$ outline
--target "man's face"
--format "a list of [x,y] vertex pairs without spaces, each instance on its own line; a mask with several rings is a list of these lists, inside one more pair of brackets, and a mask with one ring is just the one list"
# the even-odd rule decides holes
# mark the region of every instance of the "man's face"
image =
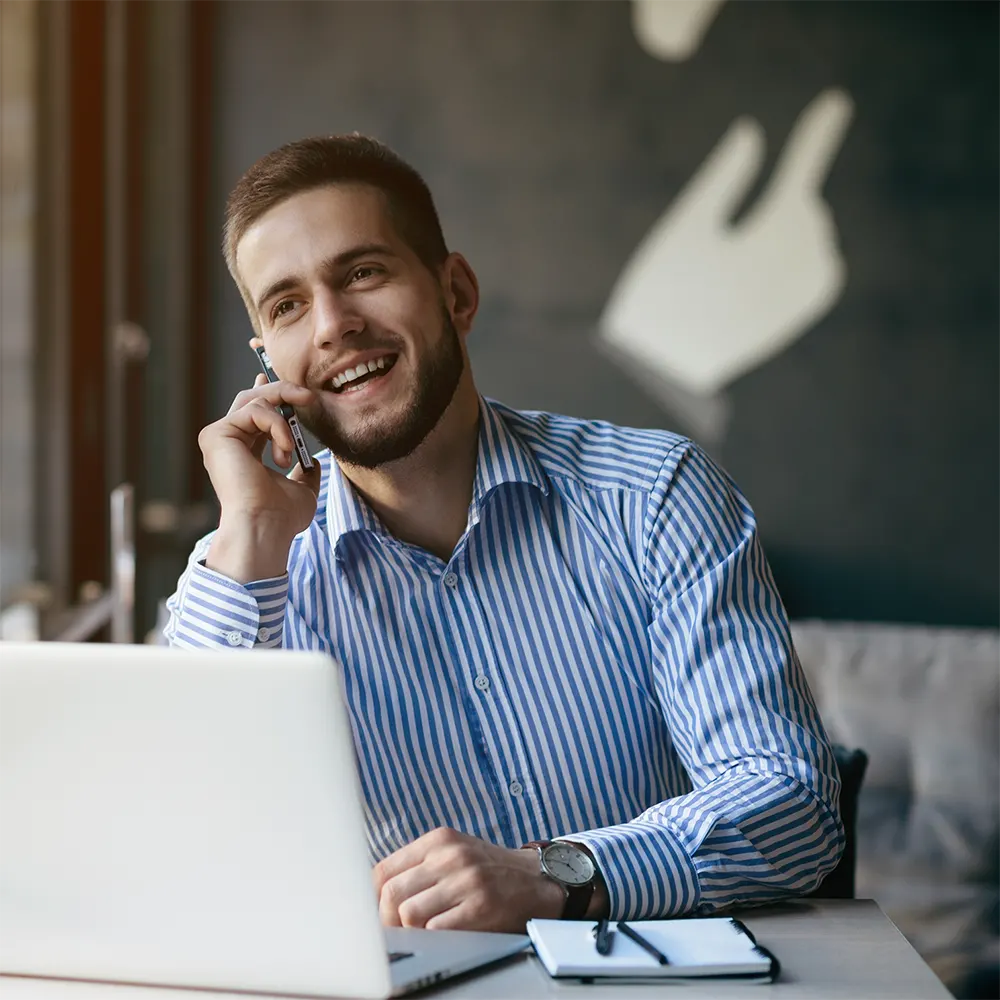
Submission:
[[393,228],[380,192],[366,185],[348,184],[324,187],[293,196],[265,213],[244,235],[237,246],[237,268],[249,296],[266,349],[279,376],[312,389],[318,395],[314,405],[296,410],[302,423],[339,458],[356,465],[374,467],[409,455],[436,425],[454,396],[465,365],[462,343],[447,310],[439,278],[426,268]]

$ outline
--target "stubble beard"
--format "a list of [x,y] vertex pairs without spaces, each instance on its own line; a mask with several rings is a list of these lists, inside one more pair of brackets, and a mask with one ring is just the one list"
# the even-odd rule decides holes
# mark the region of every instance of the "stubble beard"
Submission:
[[341,461],[370,470],[406,457],[413,453],[437,425],[453,398],[464,370],[465,363],[459,336],[446,309],[442,308],[442,328],[438,347],[425,360],[416,373],[416,384],[411,401],[399,417],[391,421],[377,410],[349,432],[324,409],[296,411],[302,424]]

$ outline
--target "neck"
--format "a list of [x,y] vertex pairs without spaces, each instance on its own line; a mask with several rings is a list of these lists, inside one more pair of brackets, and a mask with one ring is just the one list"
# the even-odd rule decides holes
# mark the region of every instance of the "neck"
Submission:
[[440,421],[418,448],[405,458],[371,470],[337,460],[342,472],[394,536],[407,543],[416,545],[447,561],[466,528],[477,462],[479,410],[478,396],[471,379],[464,378]]

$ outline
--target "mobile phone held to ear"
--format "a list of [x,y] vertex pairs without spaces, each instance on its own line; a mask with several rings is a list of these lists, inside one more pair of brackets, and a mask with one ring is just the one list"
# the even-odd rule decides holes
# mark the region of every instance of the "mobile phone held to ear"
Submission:
[[[277,407],[278,411],[287,422],[291,431],[298,460],[304,470],[311,470],[314,466],[314,461],[308,450],[301,427],[300,423],[291,406],[286,403],[280,403]],[[260,361],[263,370],[269,382],[275,382],[279,380],[271,365],[269,357],[262,346],[257,346],[254,350]]]

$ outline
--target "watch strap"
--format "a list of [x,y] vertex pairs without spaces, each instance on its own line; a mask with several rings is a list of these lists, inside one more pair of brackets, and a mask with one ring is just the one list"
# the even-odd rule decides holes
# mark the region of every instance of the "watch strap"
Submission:
[[[584,919],[593,897],[596,885],[596,874],[586,883],[579,885],[571,885],[553,878],[542,870],[543,874],[557,883],[566,892],[566,899],[560,919],[569,920],[579,920]],[[554,841],[532,841],[521,845],[522,849],[537,849],[539,856],[539,863],[541,868],[541,852]]]

